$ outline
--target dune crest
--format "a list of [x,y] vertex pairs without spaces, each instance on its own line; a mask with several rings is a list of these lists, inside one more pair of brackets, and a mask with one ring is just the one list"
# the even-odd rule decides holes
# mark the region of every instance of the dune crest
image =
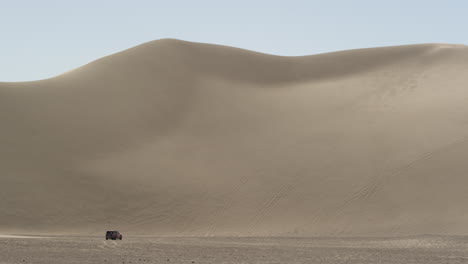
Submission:
[[468,232],[468,195],[466,191],[468,166],[465,161],[468,151],[468,48],[462,45],[428,44],[353,50],[298,57],[282,57],[222,46],[168,39],[150,42],[92,62],[84,66],[50,79],[30,82],[0,84],[0,233],[99,233],[108,228],[123,230],[134,234],[232,236],[383,236],[417,234],[462,234]]

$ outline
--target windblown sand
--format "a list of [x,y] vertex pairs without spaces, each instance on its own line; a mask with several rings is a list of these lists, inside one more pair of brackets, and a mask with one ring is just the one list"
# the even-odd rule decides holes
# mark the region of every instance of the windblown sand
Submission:
[[468,234],[468,47],[460,45],[430,44],[354,50],[301,57],[279,57],[229,47],[159,39],[101,59],[52,79],[18,83],[0,83],[0,232],[20,234],[100,234],[107,229],[117,229],[126,234],[184,236],[393,236],[427,234]]

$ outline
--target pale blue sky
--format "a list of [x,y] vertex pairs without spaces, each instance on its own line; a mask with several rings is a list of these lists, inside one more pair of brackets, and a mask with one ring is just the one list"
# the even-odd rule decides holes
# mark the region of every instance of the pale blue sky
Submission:
[[346,49],[433,42],[468,44],[468,1],[462,0],[405,0],[328,0],[324,1],[306,0],[277,1],[273,0],[241,0],[231,1],[213,0],[173,1],[143,0],[82,0],[78,1],[60,0],[0,0],[0,81],[21,81],[48,78],[77,67],[103,56],[111,54],[151,40],[163,38],[175,38],[192,41],[229,45],[279,55],[306,55]]

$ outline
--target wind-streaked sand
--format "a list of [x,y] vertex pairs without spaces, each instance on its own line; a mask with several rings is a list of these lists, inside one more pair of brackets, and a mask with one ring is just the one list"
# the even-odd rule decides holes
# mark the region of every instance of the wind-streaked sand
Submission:
[[11,238],[22,238],[26,239],[33,238],[44,238],[46,237],[38,236],[34,236],[18,235],[10,235],[0,234],[0,239]]
[[279,57],[228,47],[171,40],[158,40],[106,57],[52,79],[19,83],[0,83],[0,231],[4,233],[27,234],[100,234],[107,229],[121,230],[124,234],[144,234],[178,236],[393,236],[427,234],[468,234],[468,74],[468,47],[460,45],[429,44],[354,50],[301,57]]

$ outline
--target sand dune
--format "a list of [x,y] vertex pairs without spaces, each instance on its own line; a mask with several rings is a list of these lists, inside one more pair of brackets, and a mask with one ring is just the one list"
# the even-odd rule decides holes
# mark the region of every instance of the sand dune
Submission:
[[418,234],[468,234],[468,182],[466,157],[468,150],[468,47],[461,45],[433,44],[363,49],[300,57],[281,57],[221,46],[169,40],[150,42],[101,59],[51,79],[19,83],[0,83],[0,232],[29,233],[101,233],[106,229],[119,229],[127,233],[160,235],[293,236],[337,235],[344,236],[378,236]]

